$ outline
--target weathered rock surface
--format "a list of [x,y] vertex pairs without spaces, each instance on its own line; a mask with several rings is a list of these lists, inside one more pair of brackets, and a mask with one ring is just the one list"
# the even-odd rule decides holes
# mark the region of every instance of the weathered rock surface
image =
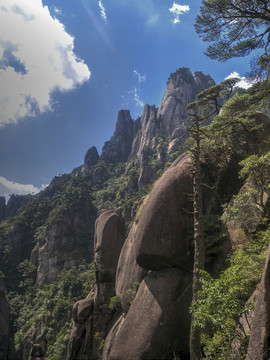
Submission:
[[[196,95],[201,91],[215,84],[211,77],[200,72],[191,73],[189,69],[185,68],[180,68],[174,73],[169,78],[166,91],[160,106],[158,109],[155,106],[145,105],[142,117],[141,116],[139,126],[134,138],[130,158],[137,156],[139,157],[146,148],[153,148],[156,144],[156,137],[163,136],[167,136],[172,137],[174,132],[177,128],[185,133],[188,127],[186,105],[195,100]],[[183,138],[181,143],[183,143],[185,139]]]
[[166,91],[158,111],[157,117],[162,119],[163,134],[172,135],[175,129],[181,125],[186,126],[185,120],[187,120],[186,105],[195,100],[196,95],[201,91],[215,84],[211,77],[200,72],[191,73],[189,69],[185,68],[180,68],[174,73],[169,78]]
[[87,298],[76,303],[73,308],[73,316],[74,324],[69,342],[67,360],[89,359],[97,359],[101,354],[102,347],[101,345],[119,315],[116,314],[114,309],[110,305],[110,299],[115,296],[115,277],[118,260],[125,237],[125,224],[119,209],[118,210],[105,212],[96,220],[95,229],[95,260],[96,268],[97,288],[92,290],[89,294]]
[[131,303],[135,297],[138,285],[147,274],[147,271],[143,269],[137,264],[136,259],[136,254],[135,237],[137,226],[136,221],[132,226],[130,230],[129,234],[123,246],[119,259],[117,268],[116,279],[116,286],[115,286],[117,298],[120,300],[122,308],[125,312],[128,312]]
[[134,122],[131,117],[129,110],[119,110],[118,117],[113,135],[110,140],[105,143],[102,150],[101,158],[110,163],[117,163],[127,161],[130,154],[131,149],[134,136]]
[[251,331],[247,355],[246,360],[264,360],[269,359],[270,351],[269,353],[270,333],[270,245],[269,247],[266,262],[258,294],[251,327]]
[[125,239],[125,223],[121,215],[121,210],[115,210],[104,212],[96,221],[95,230],[95,262],[97,270],[98,278],[98,282],[114,282],[118,259]]
[[5,294],[5,289],[3,281],[1,277],[0,278],[0,359],[6,360],[8,355],[9,335],[9,307]]
[[86,197],[80,205],[81,207],[77,209],[67,209],[66,213],[62,216],[61,221],[57,221],[47,227],[46,233],[46,240],[45,244],[36,249],[37,254],[33,257],[38,258],[37,265],[37,284],[39,285],[51,283],[56,280],[62,269],[69,269],[73,266],[77,266],[81,264],[84,258],[88,261],[92,260],[94,256],[92,247],[85,248],[87,243],[88,245],[90,235],[94,226],[96,212],[93,206]]
[[140,126],[132,144],[131,157],[139,156],[146,147],[152,147],[153,145],[154,137],[160,133],[159,128],[157,117],[157,110],[155,106],[145,105],[142,116],[140,119]]
[[163,359],[169,359],[173,354],[173,350],[179,349],[183,359],[188,353],[189,321],[189,314],[188,309],[191,301],[189,287],[191,280],[191,274],[176,268],[171,268],[151,273],[142,281],[135,299],[131,306],[129,311],[114,340],[109,355],[106,359],[115,360]]
[[150,195],[147,202],[142,211],[139,221],[135,237],[135,241],[137,254],[137,263],[143,268],[149,270],[158,270],[172,266],[180,267],[186,270],[190,270],[192,265],[191,250],[191,245],[188,237],[190,228],[190,224],[192,217],[187,211],[192,211],[192,203],[188,194],[192,193],[192,164],[191,160],[187,154],[183,154],[164,174],[157,183]]

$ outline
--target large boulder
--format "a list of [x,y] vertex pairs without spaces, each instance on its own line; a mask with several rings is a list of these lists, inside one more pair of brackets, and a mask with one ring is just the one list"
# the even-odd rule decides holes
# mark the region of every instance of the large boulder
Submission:
[[147,271],[142,268],[137,264],[136,259],[135,235],[137,227],[137,223],[135,221],[130,230],[128,237],[125,242],[122,249],[119,259],[117,268],[115,290],[116,288],[116,297],[120,300],[122,308],[126,313],[135,297],[138,285],[147,274]]
[[95,262],[97,270],[98,276],[98,282],[105,282],[110,281],[114,282],[118,260],[121,250],[125,240],[125,223],[120,210],[116,210],[108,211],[100,215],[96,221],[95,228]]
[[189,235],[192,218],[192,199],[189,198],[192,191],[192,171],[193,167],[191,158],[185,153],[176,160],[160,179],[152,191],[143,209],[139,220],[134,242],[136,244],[137,260],[138,265],[147,270],[157,270],[172,266],[179,267],[186,270],[190,270],[192,266],[191,245]]
[[78,301],[73,308],[73,319],[74,323],[69,342],[68,349],[67,360],[79,360],[98,359],[101,355],[103,341],[119,316],[111,305],[111,298],[115,298],[115,277],[118,260],[125,238],[125,223],[120,210],[108,211],[100,215],[95,224],[95,259],[96,269],[97,287],[91,290],[86,299]]
[[[134,301],[131,306],[124,320],[111,330],[115,333],[114,342],[111,342],[108,351],[108,345],[105,343],[106,352],[103,358],[107,360],[129,360],[152,359],[172,359],[174,349],[178,349],[181,359],[186,359],[188,355],[189,329],[190,320],[189,315],[189,309],[191,298],[191,285],[192,275],[184,270],[173,268],[160,271],[153,271],[148,275],[144,279],[140,286]],[[113,336],[109,333],[108,340]]]

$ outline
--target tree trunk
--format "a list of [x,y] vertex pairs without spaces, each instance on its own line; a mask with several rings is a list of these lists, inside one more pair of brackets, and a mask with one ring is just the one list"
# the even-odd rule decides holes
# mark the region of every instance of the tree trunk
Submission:
[[[192,291],[193,289],[192,302],[195,304],[197,300],[197,295],[200,288],[200,272],[204,267],[204,260],[205,254],[204,245],[203,222],[202,195],[202,189],[201,182],[202,184],[200,165],[200,136],[199,123],[196,123],[196,130],[194,138],[196,142],[196,148],[194,154],[194,164],[193,187],[193,199],[194,221],[194,259],[193,276],[193,280]],[[191,318],[190,341],[190,360],[198,360],[202,359],[201,350],[201,330],[194,325],[194,317],[193,313]]]

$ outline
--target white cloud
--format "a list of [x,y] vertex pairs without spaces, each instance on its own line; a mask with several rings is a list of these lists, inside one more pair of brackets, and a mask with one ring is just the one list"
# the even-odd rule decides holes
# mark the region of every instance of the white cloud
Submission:
[[146,81],[146,76],[145,74],[143,75],[139,73],[135,68],[133,71],[137,78],[137,85],[133,87],[133,88],[130,92],[131,95],[132,93],[133,99],[135,102],[136,106],[141,107],[145,106],[144,105],[144,101],[140,98],[139,94],[140,90],[140,85],[141,83]]
[[128,95],[121,95],[122,101],[122,102],[121,106],[126,107],[133,107],[135,102],[135,104],[137,108],[141,108],[143,107],[145,103],[141,97],[140,95],[141,87],[141,83],[145,82],[147,78],[145,74],[143,75],[141,74],[136,70],[134,68],[133,73],[137,79],[136,84],[132,88],[127,94]]
[[157,23],[160,17],[160,15],[158,14],[149,14],[149,17],[146,23],[148,25],[153,25]]
[[16,194],[20,195],[31,194],[36,194],[46,186],[42,186],[41,189],[40,189],[36,187],[31,184],[21,184],[7,180],[6,178],[0,176],[0,194],[4,194],[1,196],[5,196],[7,199],[9,194]]
[[170,21],[175,24],[180,23],[180,16],[189,11],[190,9],[189,5],[181,5],[174,2],[171,8],[169,8],[169,11],[173,14],[174,18]]
[[100,2],[99,0],[100,14],[105,23],[108,23],[107,14],[106,15],[106,10],[101,0]]
[[225,78],[225,80],[227,79],[234,78],[238,78],[241,80],[235,85],[238,87],[245,89],[247,89],[253,85],[252,83],[248,82],[247,81],[245,77],[240,77],[239,73],[235,72],[232,72],[230,75]]
[[140,84],[142,82],[146,81],[146,77],[145,73],[144,75],[141,75],[137,70],[133,70],[134,74],[138,77],[138,83]]
[[63,14],[62,10],[58,8],[55,6],[53,6],[53,12],[54,10],[55,14],[62,15],[63,15]]
[[138,93],[139,89],[136,87],[134,87],[133,92],[134,96],[134,100],[137,106],[142,107],[144,106],[144,101],[140,98]]
[[74,38],[66,32],[63,24],[51,15],[47,6],[43,6],[42,0],[1,0],[0,17],[0,81],[1,85],[0,92],[0,127],[8,123],[15,123],[25,116],[32,116],[51,109],[52,101],[52,95],[55,90],[64,91],[70,90],[89,79],[90,72],[87,66],[74,52]]

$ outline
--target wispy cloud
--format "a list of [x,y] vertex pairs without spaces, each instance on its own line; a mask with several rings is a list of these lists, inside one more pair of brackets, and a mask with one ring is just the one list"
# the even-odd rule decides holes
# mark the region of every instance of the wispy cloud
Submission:
[[175,24],[180,23],[180,16],[184,14],[185,13],[189,12],[190,8],[189,5],[181,5],[174,2],[171,8],[169,8],[169,10],[173,15],[173,19],[170,21]]
[[43,5],[41,0],[1,0],[0,15],[0,81],[1,85],[0,90],[0,127],[9,123],[15,123],[20,119],[26,116],[33,116],[52,109],[52,96],[54,91],[70,91],[90,78],[90,72],[87,66],[74,52],[74,38],[66,32],[64,25],[50,13],[48,7]]
[[245,89],[247,89],[253,85],[252,83],[247,81],[245,77],[240,77],[239,73],[238,73],[234,71],[230,75],[225,78],[225,80],[227,79],[234,78],[238,78],[241,80],[235,85],[238,87]]
[[144,105],[144,101],[140,98],[139,93],[138,95],[139,89],[136,87],[134,87],[132,93],[134,95],[134,99],[135,103],[138,107],[143,107]]
[[147,79],[146,74],[142,74],[135,69],[134,68],[133,73],[136,77],[136,83],[132,88],[127,94],[128,95],[122,95],[122,106],[125,107],[130,107],[134,106],[134,102],[137,108],[141,108],[146,104],[143,100],[140,95],[141,87],[141,83],[145,82]]
[[106,15],[106,10],[102,2],[103,1],[99,1],[100,14],[105,23],[108,23],[107,14]]
[[146,75],[144,74],[145,75],[140,74],[137,70],[134,69],[133,71],[134,73],[138,78],[138,82],[139,84],[145,81],[146,81]]
[[114,0],[116,3],[127,8],[127,11],[131,12],[135,12],[139,14],[144,20],[145,25],[149,26],[153,26],[157,24],[162,16],[162,12],[159,9],[157,5],[157,1],[155,0]]
[[6,197],[7,199],[10,194],[26,195],[24,194],[36,194],[46,186],[42,186],[41,189],[40,189],[36,187],[31,184],[22,184],[7,180],[6,178],[0,176],[0,193],[1,195]]
[[148,25],[152,25],[156,24],[159,20],[160,19],[160,15],[158,14],[149,14],[148,20],[147,20],[146,24]]
[[136,75],[137,79],[137,85],[133,87],[132,91],[130,92],[133,96],[133,100],[134,100],[137,107],[142,107],[144,106],[144,102],[140,96],[139,94],[140,90],[140,85],[141,83],[146,81],[146,74],[143,75],[140,73],[135,69],[134,68],[133,73]]

